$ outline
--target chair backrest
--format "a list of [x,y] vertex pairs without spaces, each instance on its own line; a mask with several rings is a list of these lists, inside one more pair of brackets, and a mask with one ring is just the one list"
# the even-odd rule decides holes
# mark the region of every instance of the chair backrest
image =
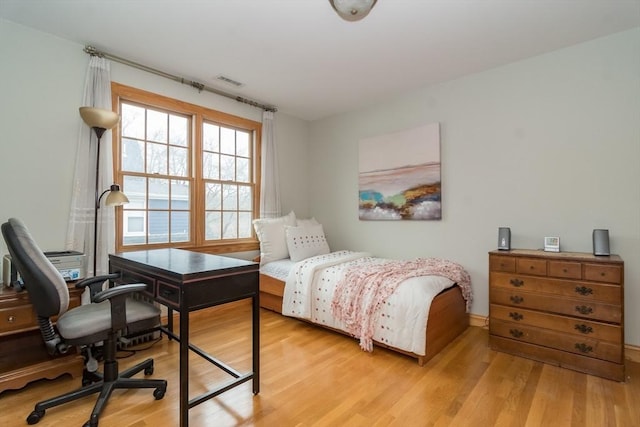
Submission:
[[47,258],[38,246],[22,221],[11,217],[6,223],[2,224],[1,231],[11,256],[11,261],[16,267],[22,278],[30,299],[39,317],[49,317],[62,314],[67,311],[69,302],[69,293],[67,285],[61,274]]

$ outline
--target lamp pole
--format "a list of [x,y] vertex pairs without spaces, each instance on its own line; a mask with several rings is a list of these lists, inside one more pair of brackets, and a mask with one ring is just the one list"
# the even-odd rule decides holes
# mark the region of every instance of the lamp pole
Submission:
[[98,211],[100,207],[100,201],[101,195],[99,195],[99,176],[100,154],[100,142],[102,136],[106,130],[105,128],[97,127],[91,128],[95,131],[97,138],[96,168],[95,181],[95,194],[94,217],[93,251],[93,276],[97,275],[96,274],[97,260],[97,255]]

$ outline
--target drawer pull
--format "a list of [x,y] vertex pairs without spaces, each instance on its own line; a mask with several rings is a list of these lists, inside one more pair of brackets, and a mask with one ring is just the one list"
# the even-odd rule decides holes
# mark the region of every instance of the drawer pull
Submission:
[[523,302],[524,300],[524,298],[516,295],[514,296],[510,296],[510,300],[515,304],[519,304]]
[[515,312],[510,312],[509,315],[513,320],[518,321],[522,320],[523,319],[523,315],[519,313]]
[[589,306],[585,306],[583,305],[581,306],[575,306],[575,310],[581,314],[585,315],[588,314],[592,314],[593,312],[593,308]]
[[584,296],[587,295],[591,295],[593,294],[593,290],[592,288],[588,288],[584,286],[580,286],[575,288],[575,292],[580,294]]
[[176,293],[172,290],[166,289],[162,289],[160,292],[161,296],[165,297],[166,298],[170,297]]
[[509,333],[515,338],[520,338],[522,337],[524,333],[521,331],[517,329],[510,329]]
[[515,279],[510,279],[510,283],[515,287],[520,287],[524,285],[524,281],[517,279],[513,278]]
[[583,324],[576,324],[574,329],[575,329],[584,334],[594,333],[593,332],[593,328],[590,326]]
[[8,323],[14,323],[16,321],[16,317],[13,315],[9,315],[7,319]]
[[593,349],[591,346],[587,345],[584,343],[576,343],[575,346],[576,349],[583,353],[589,353],[593,351]]

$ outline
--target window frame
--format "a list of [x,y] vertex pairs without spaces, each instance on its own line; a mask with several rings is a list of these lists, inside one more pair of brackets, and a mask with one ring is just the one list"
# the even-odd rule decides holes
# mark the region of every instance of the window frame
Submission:
[[[189,149],[189,160],[191,164],[191,174],[184,179],[191,183],[190,193],[191,203],[189,216],[191,236],[189,241],[172,243],[151,243],[131,245],[124,245],[123,241],[124,219],[122,206],[116,207],[115,215],[116,223],[116,252],[122,252],[173,247],[211,253],[227,253],[259,250],[259,243],[252,226],[250,238],[223,239],[205,241],[205,180],[202,175],[203,129],[204,122],[213,123],[243,131],[248,131],[253,140],[251,145],[253,149],[251,170],[253,191],[253,220],[260,217],[261,142],[261,123],[251,120],[150,92],[117,83],[111,82],[112,104],[116,112],[120,114],[121,102],[128,102],[150,108],[155,108],[167,112],[190,116],[192,124],[192,143]],[[124,175],[137,175],[122,171],[121,156],[121,123],[112,132],[113,172],[114,182],[122,184]],[[146,172],[138,176],[152,177]]]

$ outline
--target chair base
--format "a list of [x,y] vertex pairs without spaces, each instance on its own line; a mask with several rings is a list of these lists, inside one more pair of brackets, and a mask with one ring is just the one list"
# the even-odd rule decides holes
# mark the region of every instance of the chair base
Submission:
[[57,397],[45,400],[36,404],[34,410],[27,418],[27,423],[31,425],[39,422],[45,414],[46,410],[90,395],[95,393],[99,393],[97,401],[92,412],[89,421],[83,425],[86,427],[97,427],[99,417],[113,391],[117,389],[155,388],[153,395],[157,401],[164,397],[167,386],[167,380],[141,379],[130,378],[137,373],[144,370],[144,375],[151,375],[153,372],[153,359],[148,359],[124,371],[111,380],[103,378],[102,380],[86,385],[80,388]]

